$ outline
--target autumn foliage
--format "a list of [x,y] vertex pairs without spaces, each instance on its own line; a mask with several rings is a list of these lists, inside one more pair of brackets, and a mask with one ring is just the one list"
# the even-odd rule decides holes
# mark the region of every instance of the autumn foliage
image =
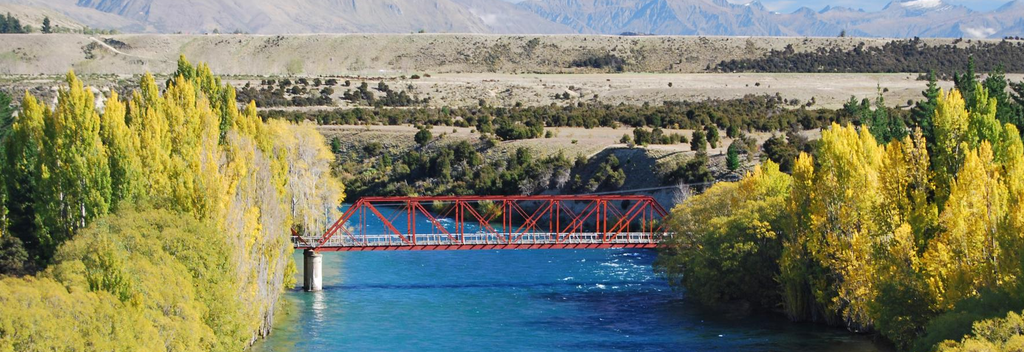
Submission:
[[265,122],[257,116],[254,103],[239,110],[233,88],[222,84],[205,65],[193,66],[182,58],[177,71],[161,91],[152,75],[141,77],[140,89],[124,99],[112,92],[99,108],[95,94],[70,72],[52,110],[27,93],[10,128],[3,134],[0,173],[2,177],[3,255],[25,256],[26,267],[3,267],[0,273],[37,275],[0,279],[0,350],[178,350],[185,351],[238,350],[269,332],[279,294],[293,282],[294,265],[291,256],[290,229],[311,233],[322,232],[336,212],[344,189],[330,174],[331,154],[323,137],[309,124],[292,124],[280,121]]
[[[1021,286],[1024,221],[1024,149],[1017,126],[996,121],[996,103],[979,84],[969,105],[957,90],[940,93],[932,120],[936,137],[933,148],[918,128],[903,138],[880,144],[865,127],[834,125],[824,131],[815,155],[801,154],[794,163],[792,174],[784,174],[770,161],[738,183],[719,184],[675,208],[669,224],[677,233],[657,263],[659,270],[697,299],[714,305],[743,299],[765,309],[782,311],[792,319],[824,322],[863,332],[878,332],[903,349],[929,350],[946,338],[939,348],[974,350],[972,346],[1021,346],[1019,315],[1005,313],[1024,308],[1017,303],[987,304],[997,297],[1010,297],[1004,302],[1019,302],[1024,293]],[[1004,317],[1000,320],[974,323],[974,334],[961,345],[955,342],[970,333],[973,319]],[[998,341],[984,340],[998,335]]]

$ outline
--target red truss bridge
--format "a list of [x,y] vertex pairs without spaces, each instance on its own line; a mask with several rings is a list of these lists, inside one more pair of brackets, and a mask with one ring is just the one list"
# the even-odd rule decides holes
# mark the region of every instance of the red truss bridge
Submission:
[[654,248],[668,235],[663,228],[663,219],[668,213],[650,196],[615,195],[542,195],[538,196],[445,196],[423,197],[365,197],[352,204],[322,236],[292,236],[294,248],[315,251],[436,250],[510,249],[638,248]]

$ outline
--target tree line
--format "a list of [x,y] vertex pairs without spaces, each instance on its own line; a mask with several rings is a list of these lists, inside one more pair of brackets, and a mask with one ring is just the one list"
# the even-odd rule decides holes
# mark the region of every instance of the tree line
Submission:
[[16,115],[4,103],[0,137],[0,275],[0,349],[24,351],[63,350],[239,350],[269,333],[280,292],[293,284],[294,265],[290,257],[289,227],[301,233],[322,233],[329,217],[335,217],[343,189],[330,175],[331,154],[322,136],[310,125],[260,120],[253,103],[239,110],[232,87],[223,84],[204,64],[194,66],[182,58],[163,92],[150,74],[141,77],[138,90],[125,100],[112,91],[100,110],[93,94],[72,72],[68,74],[53,109],[26,92]]
[[[1000,99],[973,76],[958,78],[958,88],[945,93],[931,85],[917,108],[920,118],[901,128],[878,122],[886,117],[877,115],[862,126],[833,124],[809,152],[799,152],[785,174],[775,162],[768,161],[739,182],[715,184],[703,194],[692,197],[673,210],[667,224],[675,234],[660,255],[655,267],[675,285],[686,287],[690,296],[709,305],[742,300],[762,309],[778,311],[795,320],[823,322],[861,332],[877,332],[901,350],[1016,350],[1024,346],[1017,312],[1024,309],[1024,239],[1024,145],[1016,123],[999,119]],[[969,97],[961,92],[969,86]]]
[[602,55],[598,55],[590,56],[574,60],[569,65],[570,68],[584,68],[586,67],[598,69],[610,69],[616,72],[622,72],[627,61],[613,54],[604,54]]
[[8,12],[5,16],[0,15],[0,34],[23,33],[27,33],[31,31],[31,27],[22,25],[20,20]]
[[973,58],[982,63],[980,70],[987,72],[995,71],[1000,65],[1006,72],[1024,72],[1024,64],[1019,59],[1024,53],[1024,42],[1003,40],[995,43],[980,40],[965,46],[957,43],[938,45],[929,45],[916,38],[910,39],[893,40],[879,47],[867,47],[863,42],[851,49],[846,49],[836,46],[829,48],[819,48],[813,51],[797,52],[791,44],[782,50],[773,50],[763,57],[759,58],[725,60],[707,69],[720,72],[786,72],[829,73],[836,72],[859,73],[892,73],[907,72],[926,73],[932,70],[944,78],[950,77],[967,66],[969,60]]
[[289,106],[329,106],[334,105],[332,97],[334,90],[333,86],[337,85],[337,80],[331,78],[325,83],[317,77],[311,84],[305,77],[297,80],[294,85],[290,79],[274,80],[263,80],[257,89],[247,82],[237,93],[237,101],[242,102],[255,102],[258,108]]
[[543,157],[536,156],[534,151],[528,148],[518,147],[507,156],[485,158],[485,151],[495,145],[485,137],[479,144],[467,141],[449,142],[433,139],[425,134],[418,134],[422,146],[416,150],[401,152],[387,150],[378,143],[371,143],[354,150],[336,150],[342,163],[339,167],[350,196],[357,198],[366,195],[382,196],[386,195],[405,196],[414,194],[429,195],[441,194],[466,195],[537,194],[547,190],[559,190],[570,187],[569,178],[574,166],[573,162],[562,154]]
[[[544,127],[618,127],[623,125],[665,129],[696,129],[712,125],[727,131],[774,131],[794,129],[809,129],[826,127],[833,122],[849,122],[860,123],[862,116],[846,110],[824,109],[810,109],[778,95],[749,95],[742,98],[730,99],[710,99],[699,101],[667,101],[660,105],[638,105],[591,103],[580,102],[568,105],[497,107],[481,104],[475,107],[456,107],[396,109],[376,108],[335,109],[304,112],[273,110],[260,113],[266,118],[278,118],[294,121],[310,120],[322,125],[357,125],[364,124],[401,125],[405,124],[422,125],[472,127],[485,134],[505,129],[503,139],[536,138],[542,136]],[[905,110],[887,107],[887,115],[899,119],[907,119],[910,113]],[[522,130],[528,127],[532,132]]]

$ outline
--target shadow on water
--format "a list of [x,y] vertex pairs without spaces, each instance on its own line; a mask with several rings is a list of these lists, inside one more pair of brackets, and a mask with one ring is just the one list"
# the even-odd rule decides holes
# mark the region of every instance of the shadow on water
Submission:
[[682,293],[662,290],[651,290],[646,292],[628,291],[575,291],[538,294],[538,299],[570,305],[583,304],[589,309],[581,314],[549,317],[531,322],[538,329],[569,335],[577,335],[580,331],[599,332],[623,338],[610,341],[564,341],[557,345],[569,350],[648,351],[690,350],[695,351],[718,350],[769,351],[884,351],[889,349],[872,342],[870,336],[852,334],[844,330],[810,323],[794,323],[776,314],[752,312],[724,311],[705,307],[685,299]]

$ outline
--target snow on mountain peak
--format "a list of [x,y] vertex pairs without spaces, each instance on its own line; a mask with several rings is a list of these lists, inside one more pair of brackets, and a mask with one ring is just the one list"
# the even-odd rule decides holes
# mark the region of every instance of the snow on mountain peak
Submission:
[[906,8],[917,9],[927,9],[938,8],[944,6],[943,0],[912,0],[908,1],[900,2],[899,5]]

